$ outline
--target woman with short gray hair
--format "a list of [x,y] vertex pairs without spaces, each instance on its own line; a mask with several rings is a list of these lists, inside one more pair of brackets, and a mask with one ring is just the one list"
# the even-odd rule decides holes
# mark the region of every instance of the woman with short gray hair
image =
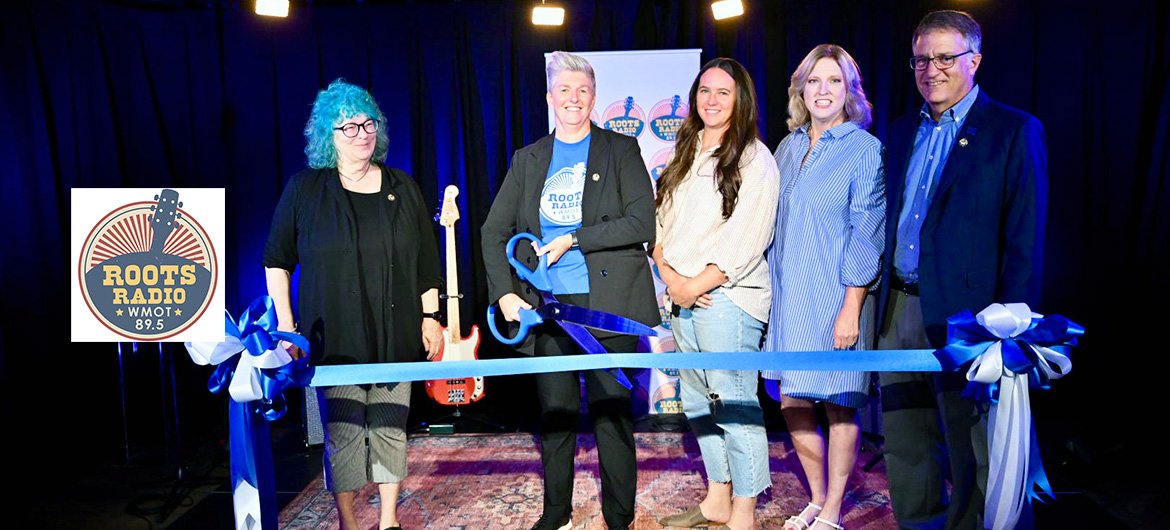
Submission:
[[[522,231],[538,235],[544,244],[538,248],[517,245],[515,258],[534,265],[546,255],[553,294],[563,303],[600,310],[654,326],[661,321],[643,245],[654,238],[654,201],[649,177],[636,140],[593,125],[590,118],[595,102],[595,82],[592,68],[583,57],[557,51],[548,58],[546,101],[555,114],[556,131],[517,151],[481,231],[489,298],[510,322],[518,320],[519,310],[538,305],[539,294],[512,273],[504,249],[511,236]],[[584,380],[597,443],[602,495],[602,514],[609,530],[626,529],[633,523],[637,480],[630,391],[604,370],[536,374],[541,413],[541,442],[544,488],[543,514],[531,530],[567,530],[572,527],[572,491],[580,395],[580,379]],[[584,354],[580,346],[561,329],[547,325],[538,327],[516,349],[529,355],[548,356]],[[639,339],[629,334],[597,338],[609,352],[634,352]]]

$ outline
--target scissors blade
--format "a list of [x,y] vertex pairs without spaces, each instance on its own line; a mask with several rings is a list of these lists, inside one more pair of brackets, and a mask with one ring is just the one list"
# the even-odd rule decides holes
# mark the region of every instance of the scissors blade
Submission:
[[576,324],[599,330],[634,335],[656,336],[657,332],[650,327],[631,319],[605,312],[557,302],[547,303],[538,310],[542,317]]
[[[578,325],[561,321],[556,322],[586,353],[590,354],[607,353],[608,351],[600,343],[589,331]],[[605,370],[610,373],[617,381],[621,385],[628,389],[632,389],[632,384],[628,378],[620,368],[610,368]]]

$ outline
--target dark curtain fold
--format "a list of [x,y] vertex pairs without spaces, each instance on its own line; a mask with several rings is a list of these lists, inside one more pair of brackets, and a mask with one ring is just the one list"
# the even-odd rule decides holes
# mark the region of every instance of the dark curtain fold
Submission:
[[[1037,400],[1039,424],[1057,437],[1105,441],[1093,420],[1105,415],[1127,423],[1147,418],[1142,405],[1161,402],[1156,373],[1141,362],[1158,354],[1152,332],[1165,328],[1157,296],[1170,254],[1170,82],[1170,9],[1165,2],[804,2],[747,0],[748,14],[736,21],[714,22],[705,1],[567,1],[567,25],[540,29],[529,24],[529,1],[313,4],[295,3],[289,19],[260,18],[244,7],[175,9],[156,2],[49,1],[4,6],[0,27],[0,186],[4,227],[0,380],[16,420],[50,426],[52,411],[70,409],[79,391],[91,396],[82,426],[103,430],[120,422],[106,345],[68,344],[66,331],[77,257],[69,254],[69,218],[71,187],[226,187],[228,239],[221,255],[228,308],[236,312],[265,290],[260,255],[273,209],[286,179],[305,165],[303,130],[315,92],[340,76],[370,89],[387,115],[390,140],[388,163],[412,173],[434,208],[448,183],[461,187],[458,245],[463,322],[483,325],[485,290],[478,232],[513,151],[547,133],[543,52],[701,47],[703,59],[732,56],[749,67],[761,98],[761,126],[769,147],[784,138],[789,75],[810,48],[824,41],[848,48],[861,67],[880,139],[891,120],[922,105],[909,68],[910,36],[920,16],[935,8],[968,9],[982,24],[985,33],[978,82],[991,97],[1039,116],[1047,129],[1051,193],[1043,312],[1059,312],[1087,326],[1089,333],[1075,357],[1074,374]],[[45,384],[74,390],[29,400],[29,393]],[[481,351],[488,357],[509,354],[488,338]],[[115,442],[96,442],[93,451],[108,451]]]

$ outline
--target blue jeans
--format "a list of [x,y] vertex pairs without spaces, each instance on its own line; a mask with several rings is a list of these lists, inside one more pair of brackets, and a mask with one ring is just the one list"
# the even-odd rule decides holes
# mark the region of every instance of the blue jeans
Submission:
[[[681,398],[685,413],[698,440],[708,479],[715,482],[731,483],[733,495],[741,497],[755,497],[771,485],[768,463],[767,442],[762,413],[757,394],[758,371],[680,369]],[[677,348],[679,352],[729,352],[758,351],[765,325],[743,311],[720,290],[711,292],[712,304],[710,308],[681,309],[671,324]]]

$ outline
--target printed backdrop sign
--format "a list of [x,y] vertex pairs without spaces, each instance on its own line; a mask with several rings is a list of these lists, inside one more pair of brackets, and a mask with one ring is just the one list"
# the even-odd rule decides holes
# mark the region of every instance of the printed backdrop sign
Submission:
[[[643,160],[652,179],[656,181],[670,158],[678,130],[689,110],[687,106],[690,87],[699,70],[701,49],[684,49],[679,50],[616,51],[612,52],[574,52],[589,61],[594,69],[597,86],[593,120],[599,126],[638,139]],[[649,371],[648,392],[648,412],[653,413],[682,413],[676,370],[654,369]],[[672,352],[676,348],[669,326],[669,315],[665,309],[665,287],[658,275],[657,268],[653,267],[656,293],[664,320],[663,325],[657,328],[658,336],[648,338],[653,352]],[[550,132],[555,126],[555,116],[550,108],[549,113]]]
[[223,283],[220,270],[224,237],[224,189],[163,189],[72,189],[71,250],[77,265],[71,283],[71,339],[76,342],[168,341],[209,341],[223,339]]

